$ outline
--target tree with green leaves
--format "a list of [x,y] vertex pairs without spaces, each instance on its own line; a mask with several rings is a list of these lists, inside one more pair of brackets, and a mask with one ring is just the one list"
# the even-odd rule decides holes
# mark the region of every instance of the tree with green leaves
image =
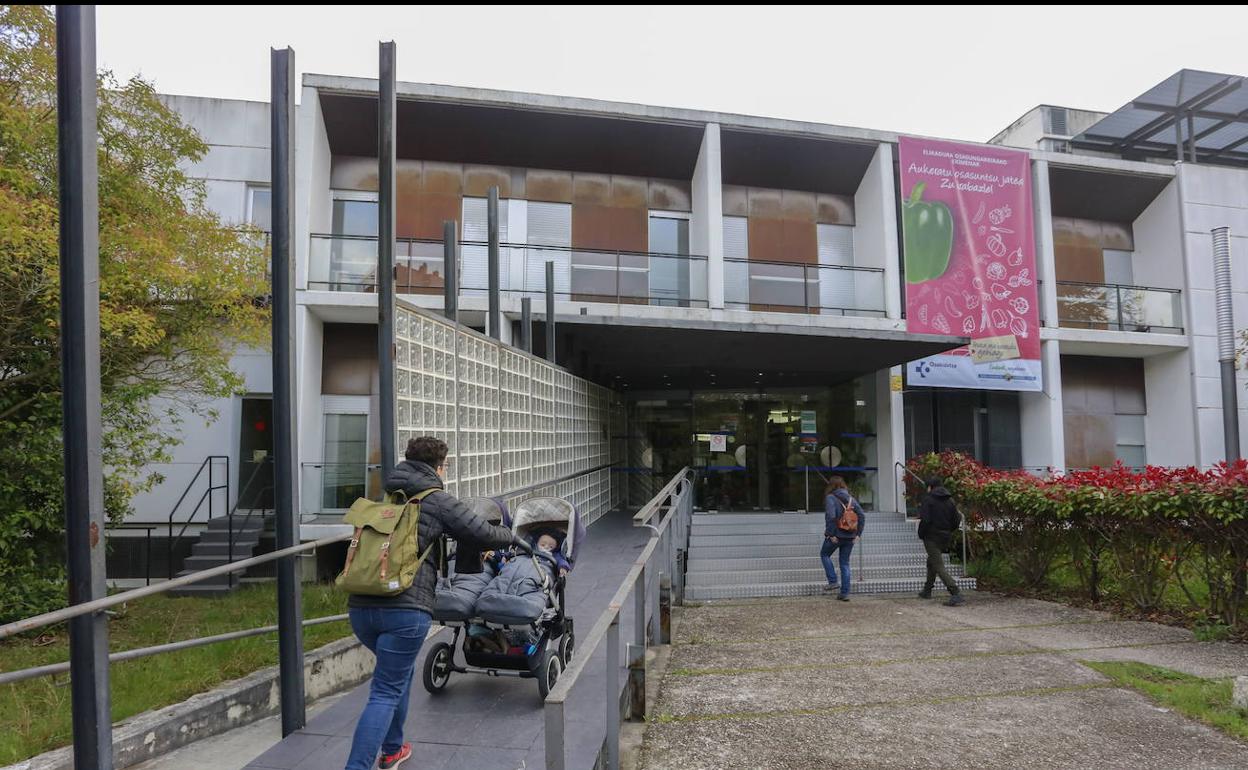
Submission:
[[[204,405],[241,389],[241,377],[230,368],[231,353],[240,345],[263,345],[267,328],[265,253],[254,232],[228,228],[205,205],[205,187],[186,170],[207,153],[207,144],[160,100],[152,85],[138,77],[122,83],[106,71],[99,75],[99,227],[101,366],[106,512],[114,523],[126,515],[134,495],[160,480],[144,467],[166,459],[177,438],[167,434],[169,424],[214,418]],[[63,485],[59,340],[59,274],[55,22],[48,6],[0,6],[0,623],[64,604]]]

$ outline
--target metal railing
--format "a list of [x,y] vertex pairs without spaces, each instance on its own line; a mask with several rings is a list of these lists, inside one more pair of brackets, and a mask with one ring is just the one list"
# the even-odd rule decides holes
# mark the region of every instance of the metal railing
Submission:
[[633,598],[633,642],[627,646],[627,716],[633,720],[645,719],[645,661],[648,644],[670,644],[670,612],[672,604],[683,604],[685,555],[688,548],[693,506],[694,480],[690,468],[683,469],[634,515],[634,525],[651,528],[652,536],[593,627],[577,647],[577,655],[545,699],[544,708],[546,770],[563,770],[566,766],[566,705],[595,651],[606,642],[602,665],[605,685],[604,740],[601,752],[601,766],[611,770],[619,768],[619,734],[622,720],[620,674],[621,662],[620,633],[621,609]]
[[[545,263],[555,262],[555,295],[560,300],[681,307],[708,307],[706,256],[509,243],[500,243],[500,290],[507,294],[541,295],[546,291]],[[333,291],[370,292],[376,291],[377,237],[315,234],[311,236],[308,288]],[[395,251],[395,289],[397,293],[441,295],[445,289],[444,242],[418,239],[397,239]],[[459,291],[464,296],[487,295],[487,242],[466,241],[460,242]]]
[[1092,283],[1058,280],[1056,284],[1058,323],[1059,327],[1178,334],[1183,333],[1180,290],[1113,284]]
[[[213,492],[224,489],[226,493],[226,505],[229,506],[229,482],[230,472],[228,456],[210,455],[205,458],[171,510],[167,522],[168,533],[167,548],[167,577],[173,577],[173,556],[176,545],[181,542],[187,528],[191,524],[206,501],[208,505],[208,520],[213,519],[214,497]],[[182,526],[175,539],[173,532],[175,515],[205,470],[207,470],[207,486],[188,516],[182,522]],[[225,480],[223,484],[214,484],[213,471],[218,460],[223,460],[225,465]]]
[[749,259],[724,259],[725,308],[762,311],[801,312],[824,315],[885,316],[884,293],[884,270],[880,268],[764,261]]

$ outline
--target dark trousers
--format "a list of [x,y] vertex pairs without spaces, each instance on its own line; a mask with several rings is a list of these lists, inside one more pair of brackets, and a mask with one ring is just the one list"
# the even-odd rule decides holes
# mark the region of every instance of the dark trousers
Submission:
[[931,592],[937,575],[944,584],[951,595],[957,595],[959,590],[955,581],[948,573],[944,563],[943,554],[944,546],[939,540],[924,539],[923,543],[927,556],[927,568],[926,579],[923,590],[926,594]]

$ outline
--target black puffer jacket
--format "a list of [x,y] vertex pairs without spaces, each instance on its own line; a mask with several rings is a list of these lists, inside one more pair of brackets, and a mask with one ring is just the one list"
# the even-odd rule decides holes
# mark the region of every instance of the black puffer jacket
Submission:
[[918,528],[918,538],[925,540],[934,540],[946,547],[951,539],[953,531],[959,528],[961,521],[961,515],[952,499],[951,493],[944,486],[937,486],[930,491],[920,506],[920,520]]
[[[510,530],[489,523],[469,510],[462,502],[444,491],[442,479],[425,463],[404,460],[386,474],[384,486],[387,492],[401,491],[410,497],[428,489],[436,489],[421,501],[418,532],[419,546],[422,552],[431,543],[438,542],[444,534],[459,539],[472,540],[491,547],[509,546],[513,539]],[[431,612],[434,605],[434,594],[437,577],[438,551],[436,547],[420,568],[411,587],[399,595],[390,597],[359,595],[350,595],[349,607],[373,607],[415,609]]]

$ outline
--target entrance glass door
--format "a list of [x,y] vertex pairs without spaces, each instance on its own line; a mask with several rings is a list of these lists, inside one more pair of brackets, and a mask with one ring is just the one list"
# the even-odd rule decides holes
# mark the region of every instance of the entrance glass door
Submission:
[[272,429],[272,400],[268,396],[263,398],[242,398],[238,487],[239,491],[237,507],[241,510],[263,510],[273,508],[273,496]]

